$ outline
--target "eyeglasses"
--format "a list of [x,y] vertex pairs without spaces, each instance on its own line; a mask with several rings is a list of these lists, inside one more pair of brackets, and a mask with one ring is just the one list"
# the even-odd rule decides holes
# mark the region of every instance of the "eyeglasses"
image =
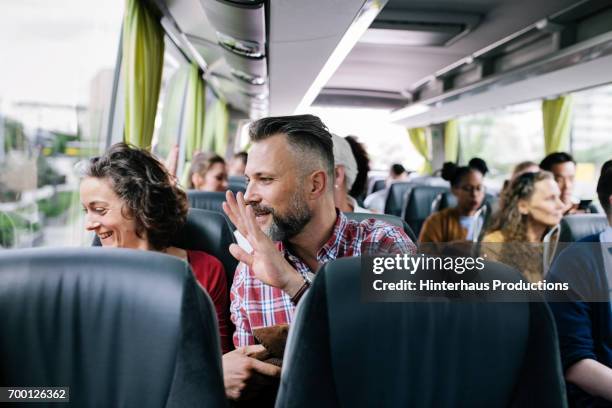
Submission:
[[485,191],[485,187],[483,186],[474,187],[472,186],[463,186],[459,188],[464,192],[471,194],[475,192],[478,193]]

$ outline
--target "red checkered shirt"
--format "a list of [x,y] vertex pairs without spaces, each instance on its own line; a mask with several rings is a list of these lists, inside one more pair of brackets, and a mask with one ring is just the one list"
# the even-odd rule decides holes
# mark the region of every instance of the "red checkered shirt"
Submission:
[[[236,271],[230,293],[231,303],[230,308],[232,320],[236,327],[233,337],[234,346],[238,347],[257,344],[250,329],[288,323],[292,321],[295,308],[288,295],[280,289],[267,285],[256,279],[252,271],[244,264],[240,262]],[[367,219],[360,222],[349,219],[339,211],[333,233],[327,242],[318,252],[317,257],[318,263],[322,265],[333,259],[344,257],[359,256],[366,253],[416,253],[416,247],[402,229],[379,220]],[[277,246],[291,265],[304,277],[311,270],[301,259],[290,253],[282,242],[278,242]]]

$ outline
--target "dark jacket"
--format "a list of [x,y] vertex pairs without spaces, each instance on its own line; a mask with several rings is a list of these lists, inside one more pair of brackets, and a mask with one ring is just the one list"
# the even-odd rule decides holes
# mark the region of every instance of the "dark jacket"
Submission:
[[[573,296],[588,300],[599,300],[595,302],[577,301],[555,302],[549,303],[557,324],[563,368],[566,370],[574,364],[583,359],[593,359],[612,368],[612,308],[609,298],[609,289],[602,253],[602,247],[599,243],[599,233],[585,238],[565,249],[557,258],[552,266],[548,281],[567,282],[571,285],[567,301]],[[612,403],[588,394],[572,384],[568,384],[568,398],[572,406],[581,407],[612,407]]]

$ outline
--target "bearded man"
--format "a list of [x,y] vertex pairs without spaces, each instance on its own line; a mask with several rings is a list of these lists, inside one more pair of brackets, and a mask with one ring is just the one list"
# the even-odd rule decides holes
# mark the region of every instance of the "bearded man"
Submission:
[[249,133],[252,144],[245,172],[248,182],[248,187],[244,196],[239,192],[236,198],[228,191],[224,210],[239,231],[249,242],[252,248],[250,253],[234,244],[229,248],[232,255],[240,261],[236,271],[231,291],[231,318],[237,328],[233,338],[237,349],[223,356],[224,379],[227,397],[231,399],[241,399],[263,382],[260,377],[279,377],[279,367],[253,359],[249,355],[261,349],[253,335],[254,328],[290,323],[297,303],[310,286],[315,273],[322,264],[339,257],[359,256],[367,252],[386,253],[414,253],[416,248],[402,229],[371,218],[361,222],[348,220],[334,205],[334,161],[332,136],[320,119],[311,115],[262,118],[251,125]]

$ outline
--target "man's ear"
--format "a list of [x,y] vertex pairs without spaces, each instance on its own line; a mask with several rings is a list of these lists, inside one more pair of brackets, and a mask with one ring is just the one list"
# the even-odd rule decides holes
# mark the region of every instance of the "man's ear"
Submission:
[[317,199],[325,193],[328,188],[328,184],[330,181],[327,174],[324,170],[319,170],[312,173],[310,177],[310,191],[307,192],[311,199]]

